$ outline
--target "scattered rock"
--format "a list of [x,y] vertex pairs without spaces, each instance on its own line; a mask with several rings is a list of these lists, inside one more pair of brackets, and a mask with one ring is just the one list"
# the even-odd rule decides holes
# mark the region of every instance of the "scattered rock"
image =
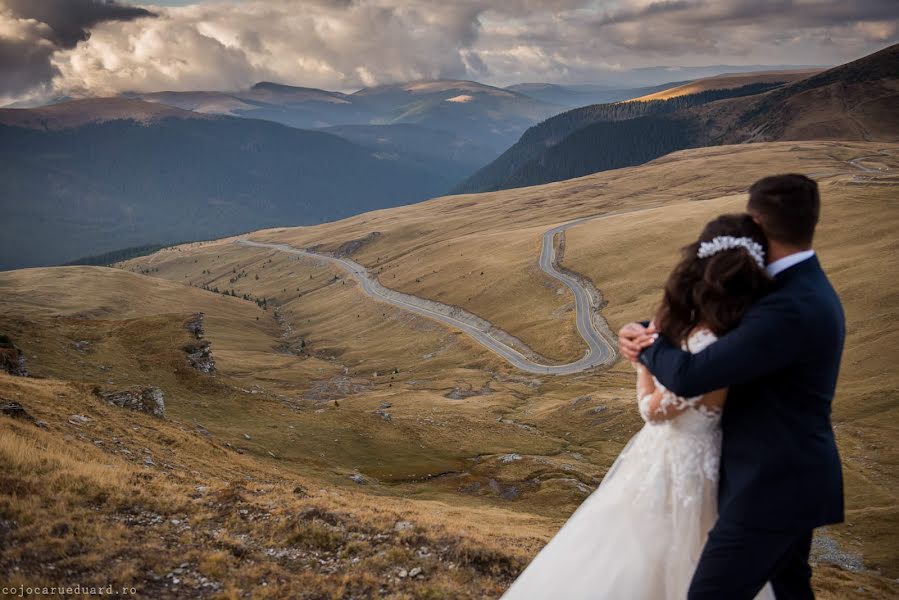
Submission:
[[82,415],[78,414],[74,414],[69,417],[68,422],[73,425],[80,426],[85,424],[91,421],[89,417]]
[[826,533],[826,528],[816,530],[811,549],[810,558],[813,563],[823,563],[836,565],[845,570],[853,572],[861,572],[865,570],[863,559],[861,555],[841,549],[837,541],[832,537]]
[[384,421],[391,422],[392,420],[391,415],[387,412],[383,410],[379,409],[374,411],[373,410],[373,414],[380,416]]
[[520,494],[520,490],[515,486],[502,484],[496,480],[492,478],[488,480],[488,486],[491,492],[504,499],[509,500],[513,500],[518,498]]
[[411,569],[408,574],[411,577],[416,577],[422,574],[423,574],[423,569],[419,567],[414,567],[416,568]]
[[78,352],[85,353],[90,350],[90,342],[86,340],[79,340],[74,343],[75,348]]
[[585,396],[580,396],[574,399],[570,403],[572,407],[576,407],[583,403],[591,400],[593,396],[589,395],[583,395]]
[[100,397],[105,400],[108,404],[142,412],[161,418],[165,418],[165,410],[164,395],[161,389],[153,386],[134,386],[120,391],[104,392],[99,392]]
[[591,414],[599,414],[607,410],[606,406],[600,405],[590,410]]
[[398,571],[398,576],[401,578],[406,578],[408,575],[408,571],[405,569],[400,569],[399,573]]
[[0,398],[0,414],[3,414],[12,418],[24,420],[30,422],[35,423],[35,419],[20,403],[7,400]]
[[509,464],[513,462],[522,460],[522,455],[515,453],[507,454],[499,457],[499,461],[505,464]]
[[390,402],[384,401],[380,403],[379,408],[382,409],[387,409],[392,407],[392,405]]
[[371,386],[370,382],[366,380],[355,380],[348,376],[340,375],[327,380],[320,380],[314,381],[310,387],[304,394],[304,399],[315,401],[331,401],[340,399],[369,390]]
[[244,433],[243,436],[245,440],[251,440],[251,436],[248,434]]
[[454,387],[451,391],[444,395],[445,398],[458,400],[459,399],[465,399],[471,397],[489,395],[494,392],[490,386],[489,381],[478,390],[470,389],[463,389],[459,387]]
[[394,531],[399,532],[405,531],[412,530],[414,526],[411,522],[402,520],[395,523],[394,527]]
[[25,355],[12,341],[7,335],[0,334],[0,370],[14,376],[28,377],[25,361]]
[[349,477],[353,482],[359,485],[363,485],[368,483],[367,479],[361,474],[355,473]]

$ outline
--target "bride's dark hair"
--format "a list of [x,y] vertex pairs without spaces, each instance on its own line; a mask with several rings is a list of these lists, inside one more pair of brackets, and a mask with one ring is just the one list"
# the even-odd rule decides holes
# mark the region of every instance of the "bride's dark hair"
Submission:
[[748,214],[726,214],[718,217],[706,225],[697,241],[683,248],[683,258],[670,275],[666,284],[662,303],[654,320],[660,333],[673,343],[682,345],[696,327],[701,324],[720,336],[736,326],[750,306],[764,294],[772,281],[746,248],[741,247],[720,251],[706,258],[698,257],[699,245],[720,236],[745,237],[757,242],[767,255],[767,240],[760,226]]

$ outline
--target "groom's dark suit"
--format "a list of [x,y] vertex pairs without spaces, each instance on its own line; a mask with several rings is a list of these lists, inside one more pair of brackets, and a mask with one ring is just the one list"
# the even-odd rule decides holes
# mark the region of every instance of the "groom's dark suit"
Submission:
[[831,422],[831,406],[838,374],[845,333],[844,317],[840,301],[814,256],[777,274],[773,290],[748,311],[739,326],[696,355],[683,351],[661,337],[641,354],[640,361],[668,388],[679,396],[689,397],[729,387],[722,423],[723,437],[719,487],[719,521],[712,530],[690,590],[689,599],[751,599],[769,579],[779,600],[812,597],[807,559],[814,527],[843,521],[843,496],[841,467]]

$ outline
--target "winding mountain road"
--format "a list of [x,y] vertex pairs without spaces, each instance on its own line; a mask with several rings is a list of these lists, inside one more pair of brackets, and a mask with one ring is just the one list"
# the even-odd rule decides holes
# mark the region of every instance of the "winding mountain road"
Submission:
[[565,364],[545,364],[537,353],[527,348],[519,341],[486,321],[459,308],[386,288],[363,266],[349,259],[280,244],[240,239],[235,242],[246,246],[273,249],[287,253],[311,258],[338,266],[358,281],[364,293],[375,300],[385,302],[407,311],[423,316],[461,330],[485,347],[503,358],[520,370],[538,374],[567,375],[612,363],[616,355],[611,342],[598,327],[595,319],[603,319],[598,313],[597,300],[578,279],[558,269],[556,263],[555,237],[570,227],[600,217],[594,216],[579,219],[556,226],[544,232],[538,264],[545,273],[565,285],[575,297],[577,330],[587,345],[584,356],[576,361]]
[[[609,364],[615,360],[614,341],[599,313],[599,299],[578,278],[558,269],[555,243],[556,235],[563,235],[568,228],[585,222],[607,218],[623,213],[640,212],[654,207],[640,208],[584,217],[555,226],[544,232],[538,266],[549,276],[565,285],[571,292],[575,299],[577,329],[587,346],[584,356],[573,362],[565,364],[554,364],[529,348],[508,333],[497,328],[487,321],[460,308],[396,291],[384,286],[363,266],[349,259],[292,247],[288,245],[237,239],[236,243],[252,247],[269,248],[334,264],[348,273],[359,282],[364,293],[374,299],[431,319],[463,331],[485,347],[503,358],[517,368],[527,372],[541,374],[568,375]],[[884,149],[877,154],[865,155],[845,162],[866,173],[879,173],[884,169],[868,167],[861,163],[867,159],[893,155]]]

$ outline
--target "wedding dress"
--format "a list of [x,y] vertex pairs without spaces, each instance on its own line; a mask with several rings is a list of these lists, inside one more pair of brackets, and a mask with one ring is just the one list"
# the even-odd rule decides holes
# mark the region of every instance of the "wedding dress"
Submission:
[[[662,402],[683,411],[668,420],[655,420],[644,399],[638,398],[645,425],[629,442],[614,463],[596,491],[588,497],[503,596],[503,600],[684,600],[708,533],[717,517],[717,482],[721,448],[720,409],[704,405],[701,397],[687,399],[676,397],[655,381],[656,388],[665,392]],[[718,339],[709,330],[699,329],[688,338],[686,348],[695,354]],[[769,583],[755,600],[775,600]]]

